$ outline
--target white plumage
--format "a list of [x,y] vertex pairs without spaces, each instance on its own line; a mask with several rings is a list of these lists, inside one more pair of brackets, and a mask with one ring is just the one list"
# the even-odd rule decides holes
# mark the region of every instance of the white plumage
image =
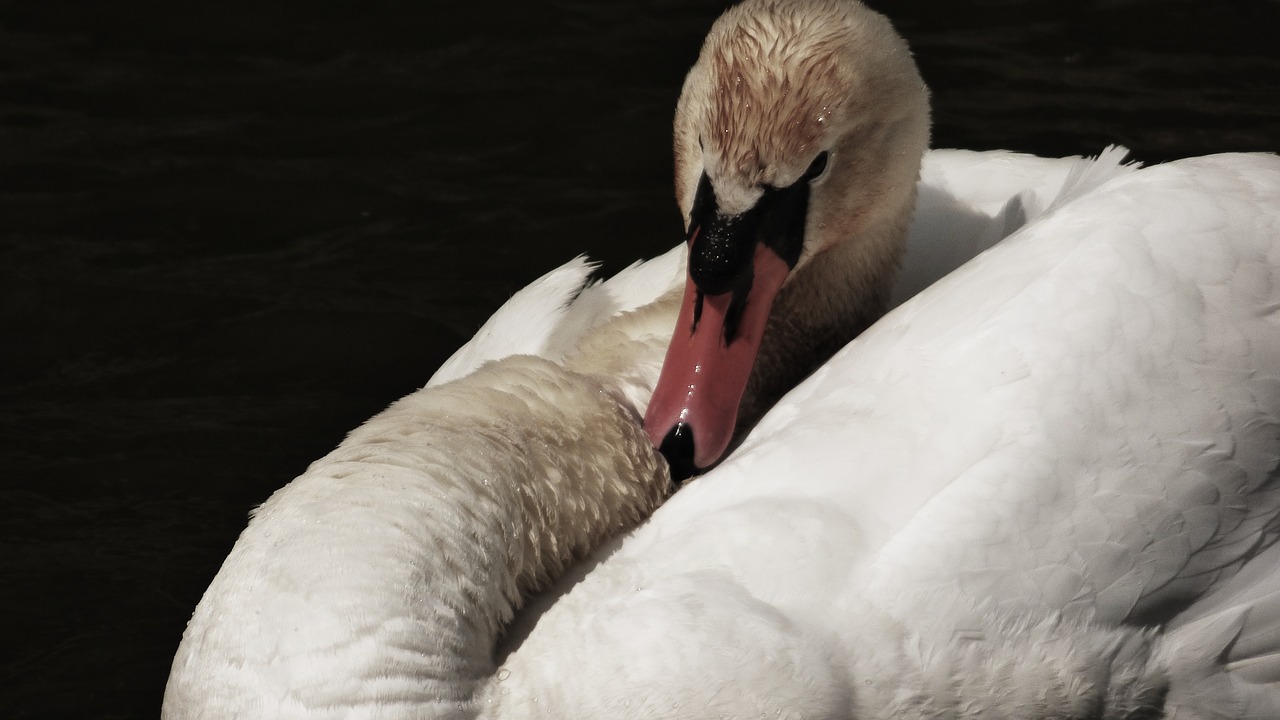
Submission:
[[[680,701],[672,717],[749,717],[794,712],[796,717],[1125,717],[1140,708],[1156,717],[1277,717],[1280,673],[1280,574],[1270,557],[1280,502],[1275,475],[1280,454],[1280,286],[1280,159],[1236,154],[1183,161],[1119,177],[1049,213],[883,319],[776,406],[727,462],[674,497],[548,612],[506,664],[511,674],[491,697],[502,713],[537,696],[546,716],[653,717]],[[609,668],[597,677],[562,683],[566,668]]]
[[[681,490],[633,532],[581,565],[515,627],[499,664],[490,653],[520,599],[654,511],[669,491],[666,472],[639,424],[672,328],[683,250],[580,292],[590,266],[577,260],[522,291],[422,389],[377,416],[260,508],[196,610],[174,662],[163,713],[166,718],[420,718],[453,717],[712,718],[1275,718],[1280,714],[1280,555],[1273,543],[1280,516],[1280,320],[1280,159],[1262,155],[1215,155],[1136,171],[1111,152],[1097,162],[939,150],[926,155],[895,303],[994,246],[886,316],[779,402],[721,465]],[[848,2],[751,0],[735,16],[813,8],[862,13]]]

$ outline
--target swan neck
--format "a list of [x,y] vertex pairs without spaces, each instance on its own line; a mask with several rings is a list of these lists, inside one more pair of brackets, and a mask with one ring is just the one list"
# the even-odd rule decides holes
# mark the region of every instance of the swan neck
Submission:
[[650,446],[634,412],[609,385],[541,359],[521,355],[485,366],[471,376],[410,395],[352,433],[342,445],[276,494],[258,510],[194,613],[173,665],[163,713],[165,718],[319,717],[473,718],[475,690],[494,670],[492,654],[499,633],[521,602],[609,537],[634,526],[660,504],[671,484],[664,465]]
[[[859,335],[886,312],[914,202],[914,184],[894,207],[873,223],[844,229],[850,236],[830,243],[823,253],[797,269],[776,298],[739,414],[739,434],[749,430],[764,412],[847,343]],[[825,227],[814,232],[830,232]]]

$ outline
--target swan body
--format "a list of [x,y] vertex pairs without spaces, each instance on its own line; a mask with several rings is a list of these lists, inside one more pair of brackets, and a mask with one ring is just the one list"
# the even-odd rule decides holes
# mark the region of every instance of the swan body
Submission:
[[1272,547],[1280,517],[1280,159],[1238,155],[1194,159],[1123,174],[1048,213],[885,317],[774,407],[727,461],[677,494],[544,615],[485,690],[483,709],[494,717],[853,717],[857,718],[1276,717],[1280,707],[1280,579]]
[[[689,245],[602,284],[584,286],[588,264],[575,260],[520,293],[424,387],[371,420],[259,508],[194,613],[171,669],[163,718],[780,717],[1124,717],[1164,711],[1233,717],[1271,712],[1277,581],[1261,562],[1271,557],[1277,410],[1274,245],[1280,172],[1273,157],[1223,155],[1137,171],[1112,153],[1097,162],[941,151],[925,155],[928,94],[889,24],[852,1],[748,0],[714,28],[676,113],[677,193],[690,230]],[[767,275],[774,309],[751,319],[755,362],[743,389],[691,391],[671,362],[710,357],[671,351],[694,311],[728,343],[744,300]],[[744,437],[728,459],[678,493],[632,534],[606,542],[646,519],[673,489],[667,463],[652,449],[671,418],[702,416],[706,394],[743,407],[714,409],[717,443],[729,446],[736,414],[750,425],[784,388],[822,365]],[[500,666],[492,648],[522,600],[602,546],[577,583],[540,615],[530,612]],[[822,360],[890,306],[892,269],[905,252],[901,299],[991,245],[991,249],[893,312],[826,364]],[[756,83],[750,53],[766,51],[788,71]],[[829,80],[789,94],[816,52]],[[784,121],[753,124],[764,98]],[[694,469],[716,461],[689,445]]]

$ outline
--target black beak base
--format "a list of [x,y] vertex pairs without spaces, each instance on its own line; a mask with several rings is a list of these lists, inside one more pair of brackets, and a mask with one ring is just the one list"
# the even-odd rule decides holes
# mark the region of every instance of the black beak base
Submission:
[[692,428],[686,423],[680,422],[673,426],[664,438],[659,448],[659,452],[664,456],[669,466],[673,484],[678,488],[684,481],[700,472],[694,463],[694,441]]

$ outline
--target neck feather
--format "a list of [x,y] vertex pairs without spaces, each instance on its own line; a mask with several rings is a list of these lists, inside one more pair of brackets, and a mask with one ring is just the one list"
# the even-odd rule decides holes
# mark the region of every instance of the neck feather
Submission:
[[174,663],[165,702],[164,718],[253,717],[302,718],[360,716],[364,711],[383,717],[469,717],[476,684],[493,672],[492,651],[499,632],[524,597],[612,535],[636,524],[659,504],[669,486],[665,468],[651,448],[634,412],[600,381],[533,357],[515,357],[486,366],[467,378],[410,395],[351,434],[344,444],[262,505],[197,608]]
[[[813,241],[827,248],[796,269],[776,299],[739,415],[738,435],[745,434],[763,414],[785,394],[886,312],[914,202],[914,184],[893,207],[880,207],[873,217],[847,219],[837,223],[811,222]],[[846,236],[830,241],[820,235],[835,232]]]

